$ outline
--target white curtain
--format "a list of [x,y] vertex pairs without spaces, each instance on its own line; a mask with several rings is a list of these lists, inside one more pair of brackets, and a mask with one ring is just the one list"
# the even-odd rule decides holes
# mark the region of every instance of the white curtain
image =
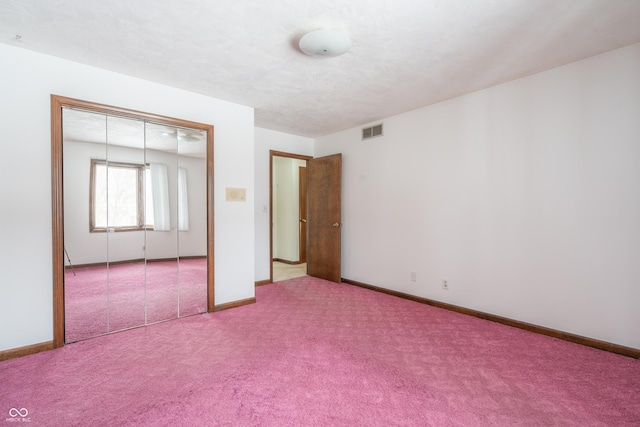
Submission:
[[150,169],[152,185],[154,221],[154,231],[170,231],[170,213],[169,198],[168,175],[168,169],[166,165],[162,164],[150,163]]
[[187,169],[180,167],[178,169],[178,227],[179,231],[189,231],[189,220],[188,201],[187,178]]

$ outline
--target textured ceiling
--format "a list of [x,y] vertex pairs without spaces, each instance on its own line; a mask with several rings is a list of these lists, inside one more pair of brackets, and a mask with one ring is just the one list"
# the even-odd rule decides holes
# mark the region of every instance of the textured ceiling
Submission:
[[[0,42],[10,44],[253,107],[257,126],[313,138],[353,127],[640,41],[640,0],[273,0],[52,0],[44,1],[0,0]],[[335,28],[351,35],[353,46],[347,54],[334,58],[311,58],[298,51],[297,42],[304,33],[316,28]]]

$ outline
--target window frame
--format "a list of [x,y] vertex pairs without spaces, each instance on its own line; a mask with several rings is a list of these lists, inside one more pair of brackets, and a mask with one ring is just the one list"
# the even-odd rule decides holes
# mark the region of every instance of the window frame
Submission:
[[[113,232],[140,231],[145,230],[153,230],[153,225],[145,224],[145,201],[144,194],[145,186],[144,182],[146,169],[149,168],[149,164],[144,164],[108,161],[101,159],[91,159],[90,168],[90,174],[89,217],[89,233]],[[137,169],[136,197],[137,199],[137,225],[133,226],[105,227],[97,227],[95,223],[95,212],[96,194],[95,190],[96,180],[96,166],[103,165],[107,167],[107,172],[109,167]]]

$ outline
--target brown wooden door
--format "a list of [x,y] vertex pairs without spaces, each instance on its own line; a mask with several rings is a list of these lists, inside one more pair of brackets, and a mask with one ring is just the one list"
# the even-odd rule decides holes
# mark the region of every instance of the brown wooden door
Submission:
[[308,160],[307,167],[307,227],[308,235],[307,258],[307,274],[316,277],[336,282],[341,282],[341,198],[342,154],[334,155]]
[[299,262],[302,263],[306,262],[307,238],[307,187],[307,180],[306,167],[299,167],[299,172],[298,176],[299,182]]

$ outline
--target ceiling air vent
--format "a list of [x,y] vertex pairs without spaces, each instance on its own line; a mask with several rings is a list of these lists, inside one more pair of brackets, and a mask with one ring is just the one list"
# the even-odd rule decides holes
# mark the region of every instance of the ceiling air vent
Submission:
[[382,123],[371,127],[365,128],[362,129],[362,140],[369,139],[375,137],[384,135],[383,134],[383,125]]

